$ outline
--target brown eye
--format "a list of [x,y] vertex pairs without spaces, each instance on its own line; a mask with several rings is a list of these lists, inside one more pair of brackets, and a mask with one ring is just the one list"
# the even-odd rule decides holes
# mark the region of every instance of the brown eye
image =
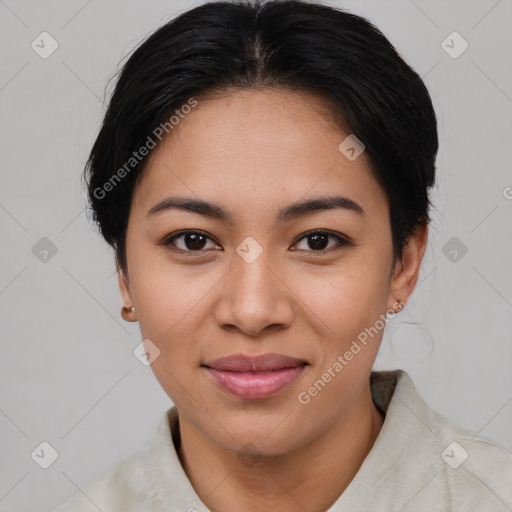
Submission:
[[[336,241],[338,246],[345,246],[350,244],[346,238],[328,231],[322,230],[318,230],[306,234],[299,240],[299,244],[302,240],[306,240],[305,247],[299,247],[299,250],[305,250],[309,252],[321,252],[333,248],[332,244],[329,246],[330,239]],[[337,246],[335,242],[334,247]]]
[[[166,238],[161,244],[165,246],[173,246],[180,251],[191,252],[202,251],[208,249],[216,248],[220,247],[205,233],[200,231],[191,231],[185,231]],[[209,240],[213,244],[209,247],[207,247]]]

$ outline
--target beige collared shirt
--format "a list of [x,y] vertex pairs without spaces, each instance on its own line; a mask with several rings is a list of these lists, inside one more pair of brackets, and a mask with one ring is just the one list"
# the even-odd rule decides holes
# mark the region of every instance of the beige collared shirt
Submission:
[[[327,512],[449,512],[512,512],[512,454],[505,449],[486,439],[474,437],[472,433],[455,425],[426,405],[416,390],[408,374],[401,369],[390,372],[372,372],[371,383],[372,397],[376,405],[386,416],[377,440],[356,475],[343,493]],[[106,469],[53,512],[194,512],[209,512],[194,490],[181,466],[172,438],[179,442],[178,417],[176,408],[172,407],[163,416],[145,447],[120,460]]]

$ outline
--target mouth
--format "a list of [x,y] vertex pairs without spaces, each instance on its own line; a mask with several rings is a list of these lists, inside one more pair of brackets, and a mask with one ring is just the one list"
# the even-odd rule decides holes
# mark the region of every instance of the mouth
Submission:
[[239,355],[230,356],[206,363],[202,365],[213,378],[218,385],[235,397],[246,400],[258,400],[275,396],[293,384],[308,364],[306,361],[279,354],[265,354],[254,357]]

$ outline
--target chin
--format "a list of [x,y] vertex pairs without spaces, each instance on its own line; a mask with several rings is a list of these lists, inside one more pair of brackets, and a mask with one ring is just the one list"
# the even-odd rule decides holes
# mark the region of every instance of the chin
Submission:
[[227,450],[239,453],[251,452],[255,455],[270,457],[279,456],[291,452],[302,445],[303,441],[298,423],[286,409],[281,409],[278,414],[249,413],[245,410],[235,414],[227,414],[223,416],[222,428],[211,435],[215,442]]

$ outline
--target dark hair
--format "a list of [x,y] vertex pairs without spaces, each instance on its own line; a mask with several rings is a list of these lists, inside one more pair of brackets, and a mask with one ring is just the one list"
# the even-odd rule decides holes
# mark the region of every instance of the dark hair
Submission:
[[400,56],[383,34],[365,18],[330,6],[298,0],[243,0],[210,2],[184,12],[154,32],[134,51],[121,70],[99,133],[90,153],[84,172],[94,218],[104,238],[115,250],[117,264],[126,271],[125,237],[132,195],[146,160],[138,155],[138,148],[149,147],[158,126],[170,127],[169,118],[182,106],[202,95],[238,88],[258,89],[276,87],[312,93],[324,99],[341,130],[354,135],[363,142],[377,180],[387,194],[395,258],[401,257],[403,248],[418,226],[429,221],[430,201],[427,188],[434,186],[435,160],[438,148],[436,119],[430,96],[420,77]]

